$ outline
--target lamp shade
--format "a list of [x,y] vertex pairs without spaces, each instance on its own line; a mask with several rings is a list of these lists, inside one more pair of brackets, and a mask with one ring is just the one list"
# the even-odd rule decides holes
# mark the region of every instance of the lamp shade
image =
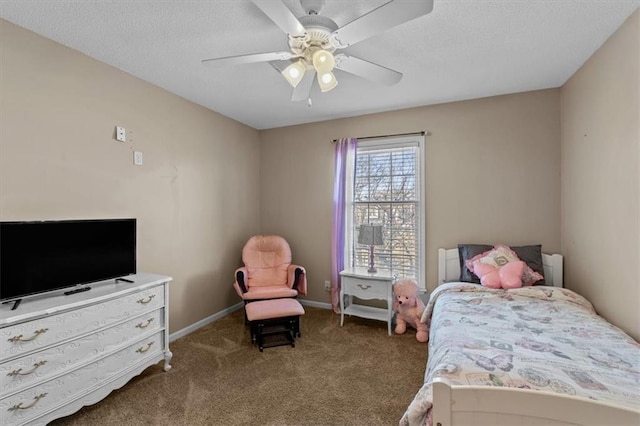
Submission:
[[331,90],[336,87],[338,83],[333,73],[331,72],[322,74],[318,73],[317,76],[318,83],[322,92],[326,92]]
[[332,53],[325,50],[318,50],[313,54],[312,58],[312,62],[315,69],[320,74],[328,73],[332,71],[335,65],[335,59]]
[[287,81],[295,88],[300,82],[303,78],[307,68],[305,63],[302,59],[293,63],[285,68],[282,72],[282,74]]
[[362,224],[360,228],[358,236],[358,243],[360,244],[372,246],[375,245],[383,245],[383,225]]

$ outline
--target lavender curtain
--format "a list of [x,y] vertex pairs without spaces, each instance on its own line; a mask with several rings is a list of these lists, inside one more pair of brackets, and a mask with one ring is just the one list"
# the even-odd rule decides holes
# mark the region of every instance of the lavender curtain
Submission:
[[345,138],[335,141],[335,167],[333,201],[333,212],[331,246],[331,297],[333,312],[340,313],[340,278],[339,274],[344,268],[345,229],[346,221],[345,213],[346,207],[346,190],[349,183],[346,178],[348,167],[347,161],[355,159],[355,150],[357,143],[357,139],[353,138]]

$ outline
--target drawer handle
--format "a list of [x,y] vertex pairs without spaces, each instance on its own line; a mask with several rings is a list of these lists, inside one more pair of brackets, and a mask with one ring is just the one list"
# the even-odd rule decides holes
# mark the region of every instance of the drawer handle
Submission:
[[358,284],[357,285],[358,287],[364,290],[366,290],[370,288],[371,286],[372,285]]
[[17,404],[9,408],[8,411],[23,410],[29,409],[35,406],[39,400],[47,396],[47,393],[43,393],[35,397],[33,402],[27,406],[23,406],[22,403]]
[[137,300],[137,303],[144,304],[148,304],[155,296],[155,294],[151,294],[146,301],[143,299],[141,299]]
[[35,331],[33,336],[32,337],[27,339],[23,338],[23,335],[18,335],[8,339],[9,342],[26,342],[31,341],[35,339],[41,334],[45,333],[49,329],[47,328],[43,328]]
[[150,349],[154,342],[153,341],[149,343],[148,343],[146,348],[141,347],[136,350],[136,352],[143,353],[147,352]]
[[143,329],[149,326],[150,324],[153,320],[153,318],[149,318],[151,319],[148,319],[146,324],[140,323],[135,326],[137,328]]
[[33,373],[41,366],[45,365],[48,361],[44,360],[33,365],[34,368],[26,372],[22,372],[22,369],[15,370],[7,374],[7,376],[13,377],[14,376],[25,376]]

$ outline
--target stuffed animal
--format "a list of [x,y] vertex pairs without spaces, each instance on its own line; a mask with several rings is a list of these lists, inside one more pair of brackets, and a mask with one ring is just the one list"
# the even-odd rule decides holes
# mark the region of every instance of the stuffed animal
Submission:
[[421,322],[420,320],[425,308],[424,304],[420,298],[420,293],[418,285],[415,281],[406,279],[395,282],[393,286],[393,291],[394,297],[393,308],[396,313],[396,323],[395,332],[398,334],[404,334],[408,324],[417,330],[416,339],[420,342],[427,342],[428,338],[428,332],[427,325]]

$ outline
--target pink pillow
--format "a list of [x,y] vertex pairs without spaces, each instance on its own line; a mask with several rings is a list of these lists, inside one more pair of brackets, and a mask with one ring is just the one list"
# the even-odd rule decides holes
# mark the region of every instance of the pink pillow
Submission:
[[485,263],[479,263],[476,267],[474,272],[480,279],[483,286],[490,288],[501,288],[501,280],[499,274],[499,269],[492,265]]
[[487,263],[478,263],[475,267],[474,273],[480,277],[482,285],[489,288],[504,288],[506,289],[522,287],[522,278],[525,266],[525,262],[517,260],[519,261],[511,261],[499,268]]
[[[498,269],[510,262],[518,261],[520,260],[516,253],[507,245],[498,244],[492,249],[480,254],[465,262],[467,268],[481,278],[479,274],[474,270],[478,264],[483,263],[491,265]],[[523,286],[530,286],[544,277],[532,269],[525,263],[521,277]]]
[[525,268],[523,274],[522,280],[524,286],[530,286],[539,281],[545,278],[544,277],[544,276],[535,271],[525,263]]
[[489,250],[474,257],[466,262],[467,267],[470,271],[475,273],[474,268],[479,263],[484,263],[492,265],[498,268],[508,263],[508,262],[520,260],[515,252],[505,245],[496,245],[493,249]]
[[523,273],[526,266],[525,262],[519,260],[508,263],[499,269],[499,273],[501,281],[501,287],[507,289],[514,288],[518,288],[523,286]]

